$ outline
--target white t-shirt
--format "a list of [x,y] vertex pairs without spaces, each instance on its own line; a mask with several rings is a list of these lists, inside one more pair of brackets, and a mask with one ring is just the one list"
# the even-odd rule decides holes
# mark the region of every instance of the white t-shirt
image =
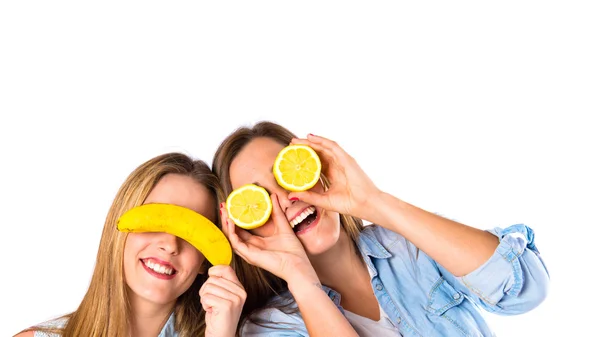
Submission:
[[353,313],[344,309],[346,317],[360,337],[397,337],[401,335],[389,318],[384,312],[380,305],[380,321],[375,321],[370,319]]

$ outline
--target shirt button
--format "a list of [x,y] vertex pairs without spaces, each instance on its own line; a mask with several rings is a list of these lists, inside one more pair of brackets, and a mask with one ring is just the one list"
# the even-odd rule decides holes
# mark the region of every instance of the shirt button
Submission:
[[380,291],[382,290],[382,285],[381,284],[377,284],[376,287],[377,290]]
[[399,316],[396,321],[399,325],[401,323],[401,319]]
[[456,301],[457,300],[460,298],[460,294],[457,293],[453,295],[453,297]]

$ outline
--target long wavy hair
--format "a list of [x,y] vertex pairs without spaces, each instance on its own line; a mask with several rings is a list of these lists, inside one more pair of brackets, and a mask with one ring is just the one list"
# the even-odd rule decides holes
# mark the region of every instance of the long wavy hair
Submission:
[[[170,173],[189,176],[208,189],[213,197],[215,214],[219,214],[217,201],[223,198],[217,177],[212,173],[209,166],[204,161],[194,160],[185,154],[177,153],[166,153],[149,160],[138,167],[129,175],[121,186],[108,212],[101,237],[94,270],[89,287],[78,308],[73,312],[62,317],[68,321],[63,328],[51,328],[40,326],[35,326],[24,331],[41,331],[60,334],[65,337],[110,337],[130,335],[131,310],[126,289],[123,267],[124,248],[127,234],[117,230],[116,221],[125,211],[142,204],[150,192],[161,178]],[[190,288],[177,299],[174,309],[175,327],[181,337],[194,336],[203,336],[205,329],[205,313],[200,303],[199,289],[208,276],[199,274]],[[220,225],[219,219],[211,219],[215,224]]]

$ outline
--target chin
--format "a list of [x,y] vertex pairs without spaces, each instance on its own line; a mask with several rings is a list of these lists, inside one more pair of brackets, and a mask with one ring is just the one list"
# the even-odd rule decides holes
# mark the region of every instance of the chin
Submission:
[[150,302],[161,305],[166,305],[171,303],[177,299],[177,297],[165,296],[161,294],[162,295],[150,296],[146,298],[149,302]]

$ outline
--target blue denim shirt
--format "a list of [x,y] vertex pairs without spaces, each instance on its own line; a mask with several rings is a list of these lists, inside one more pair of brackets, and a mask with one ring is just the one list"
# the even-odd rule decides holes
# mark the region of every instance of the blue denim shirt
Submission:
[[[534,243],[534,232],[529,227],[522,224],[488,230],[499,238],[499,244],[492,257],[476,270],[462,277],[454,276],[422,251],[417,252],[416,247],[399,234],[376,225],[367,226],[359,236],[358,248],[372,275],[371,284],[380,305],[403,336],[443,337],[464,336],[495,336],[480,312],[480,308],[501,315],[514,315],[524,313],[536,307],[545,299],[548,289],[549,275]],[[260,311],[255,317],[261,322],[277,322],[266,327],[246,321],[243,328],[243,336],[309,336],[299,312],[287,314],[275,307]],[[340,295],[332,289],[322,287],[342,312]],[[291,298],[291,293],[285,292],[277,300]]]

